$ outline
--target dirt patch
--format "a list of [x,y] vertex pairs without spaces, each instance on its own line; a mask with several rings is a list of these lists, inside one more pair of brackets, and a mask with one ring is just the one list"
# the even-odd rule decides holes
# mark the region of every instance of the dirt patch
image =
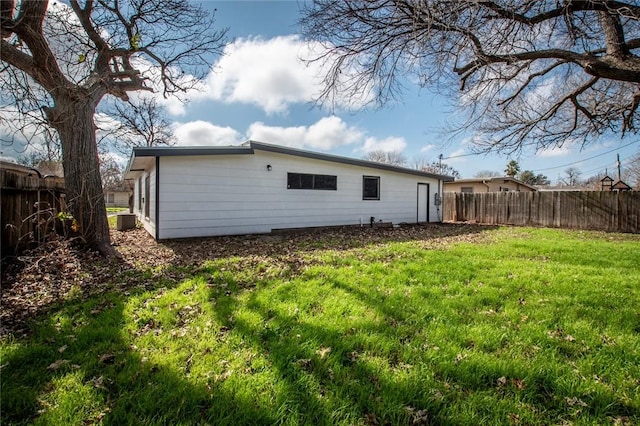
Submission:
[[21,336],[29,332],[28,322],[68,298],[87,297],[109,290],[127,291],[153,284],[154,279],[144,278],[141,271],[152,271],[156,274],[175,273],[175,269],[166,266],[198,266],[207,260],[238,256],[277,257],[279,261],[294,260],[300,251],[331,250],[349,250],[379,244],[414,241],[426,249],[443,248],[455,242],[467,241],[471,242],[486,241],[488,237],[484,231],[495,227],[464,224],[432,224],[395,227],[369,228],[350,227],[276,234],[199,238],[158,242],[142,229],[123,231],[111,230],[112,243],[122,255],[122,259],[105,259],[95,252],[82,249],[67,240],[54,240],[16,257],[4,259],[1,274],[2,284],[0,298],[0,338],[9,335]]

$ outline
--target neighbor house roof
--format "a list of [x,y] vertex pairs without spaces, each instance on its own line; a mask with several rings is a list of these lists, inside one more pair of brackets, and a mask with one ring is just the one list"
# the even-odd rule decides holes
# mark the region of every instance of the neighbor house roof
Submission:
[[248,141],[239,146],[205,147],[138,147],[134,148],[125,172],[125,178],[133,178],[133,172],[145,170],[149,165],[149,158],[167,156],[193,156],[216,155],[241,155],[254,154],[254,150],[259,150],[326,161],[385,170],[437,179],[445,181],[454,181],[452,176],[440,175],[381,163],[323,153],[309,151],[254,141]]
[[535,191],[538,189],[534,186],[526,183],[518,179],[512,177],[504,176],[499,176],[495,177],[474,178],[460,179],[456,179],[453,183],[480,183],[504,181],[509,181],[522,186],[529,188],[533,191]]
[[612,185],[611,189],[614,190],[630,190],[632,189],[631,186],[630,186],[621,180],[618,181]]

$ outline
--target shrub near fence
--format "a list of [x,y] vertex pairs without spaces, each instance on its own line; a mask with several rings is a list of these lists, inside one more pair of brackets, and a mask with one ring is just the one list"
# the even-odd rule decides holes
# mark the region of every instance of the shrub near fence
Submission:
[[64,210],[64,182],[62,178],[52,177],[42,178],[34,171],[27,173],[24,167],[3,165],[0,169],[0,214],[1,236],[1,251],[2,257],[15,253],[21,248],[34,241],[41,241],[45,238],[47,233],[53,229],[57,213]]
[[539,192],[503,192],[481,193],[445,193],[443,201],[443,221],[456,222],[473,222],[487,224],[503,224],[612,231],[634,233],[640,232],[640,192],[636,191],[613,192],[605,191],[541,191]]

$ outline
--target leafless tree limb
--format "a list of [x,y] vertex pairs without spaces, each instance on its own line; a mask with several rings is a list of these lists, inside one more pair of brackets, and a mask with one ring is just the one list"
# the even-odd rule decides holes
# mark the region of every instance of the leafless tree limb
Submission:
[[3,136],[3,144],[37,134],[33,127],[43,125],[56,130],[60,142],[67,194],[71,211],[81,227],[82,236],[87,243],[107,254],[112,253],[101,185],[94,115],[101,100],[108,94],[127,102],[131,91],[157,90],[166,95],[191,89],[208,72],[212,56],[220,54],[224,46],[226,30],[215,30],[213,17],[204,9],[185,0],[69,0],[68,4],[43,0],[16,1],[0,0],[0,107],[3,122],[13,130],[8,137]]
[[602,0],[535,1],[531,0],[460,1],[438,0],[316,0],[303,6],[303,16],[300,22],[305,36],[310,40],[322,42],[326,50],[311,60],[323,62],[327,70],[319,102],[338,105],[337,100],[358,95],[379,105],[398,99],[402,94],[402,82],[407,77],[425,87],[432,87],[449,95],[461,108],[462,121],[456,130],[475,129],[478,133],[478,150],[503,150],[511,152],[530,146],[539,149],[560,146],[570,140],[586,144],[606,132],[625,134],[638,132],[637,121],[640,87],[640,7],[637,2]]

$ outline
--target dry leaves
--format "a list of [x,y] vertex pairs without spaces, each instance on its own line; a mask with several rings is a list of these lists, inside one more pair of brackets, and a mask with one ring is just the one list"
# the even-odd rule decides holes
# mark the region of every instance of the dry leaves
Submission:
[[[156,242],[143,228],[124,231],[111,230],[111,239],[123,259],[105,259],[95,252],[82,249],[67,240],[53,240],[19,256],[5,259],[2,266],[2,283],[0,321],[0,338],[10,334],[18,336],[28,333],[27,321],[45,312],[53,305],[69,298],[84,298],[110,290],[118,290],[126,294],[134,288],[156,288],[160,277],[174,281],[185,279],[184,273],[176,270],[180,266],[200,267],[204,261],[238,256],[244,258],[239,267],[265,265],[260,274],[270,277],[302,271],[308,266],[303,254],[323,248],[345,250],[393,242],[414,241],[424,249],[441,249],[459,241],[476,242],[485,241],[489,238],[484,231],[493,227],[464,224],[432,224],[382,228],[369,228],[349,227],[290,232],[266,235],[231,236]],[[97,315],[113,305],[101,305],[92,310],[90,314]],[[186,310],[181,314],[186,325],[193,313]],[[157,331],[151,323],[140,332]],[[246,288],[256,286],[255,282],[239,283]],[[217,285],[212,277],[211,286]],[[142,273],[152,271],[152,276]]]

